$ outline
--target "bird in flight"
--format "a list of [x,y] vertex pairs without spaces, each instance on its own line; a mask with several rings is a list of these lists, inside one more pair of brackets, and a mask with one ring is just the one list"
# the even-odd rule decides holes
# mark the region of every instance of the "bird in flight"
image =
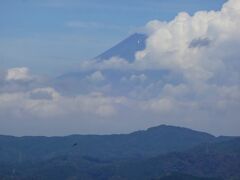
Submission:
[[74,147],[78,145],[79,144],[75,143],[71,146]]

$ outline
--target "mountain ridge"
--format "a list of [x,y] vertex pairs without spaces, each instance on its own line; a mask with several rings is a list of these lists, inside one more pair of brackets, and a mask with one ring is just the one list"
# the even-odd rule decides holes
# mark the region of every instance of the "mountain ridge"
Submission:
[[[201,132],[195,131],[188,129],[184,129],[172,126],[159,126],[154,129],[150,128],[144,131],[140,131],[127,134],[103,135],[73,135],[60,137],[28,136],[22,137],[0,136],[0,160],[5,162],[10,161],[14,162],[19,160],[24,161],[40,161],[70,153],[75,156],[89,156],[105,160],[110,159],[132,158],[151,157],[160,154],[176,151],[181,151],[202,143],[216,140],[215,136]],[[20,154],[22,158],[19,158]]]
[[221,137],[226,138],[231,137],[233,136],[215,136],[209,133],[199,130],[197,130],[185,127],[172,125],[162,124],[161,125],[153,126],[140,130],[136,130],[128,133],[120,133],[102,134],[71,134],[67,135],[51,136],[45,136],[41,135],[37,136],[26,135],[20,136],[8,135],[0,134],[0,137],[18,138],[30,138],[34,137],[45,138],[59,138],[63,137],[80,136],[103,136],[120,135],[129,135],[140,132],[148,132],[154,130],[158,130],[164,128],[174,129],[183,130],[188,130],[194,132],[204,133],[209,135],[212,136],[217,137]]

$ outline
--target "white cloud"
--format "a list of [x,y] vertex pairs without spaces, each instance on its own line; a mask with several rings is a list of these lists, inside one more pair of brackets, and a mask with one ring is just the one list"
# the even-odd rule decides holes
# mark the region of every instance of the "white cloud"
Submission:
[[105,78],[101,71],[97,71],[91,74],[92,75],[87,76],[87,79],[93,82],[98,82],[106,80],[105,79]]
[[[231,0],[223,6],[222,10],[217,12],[213,11],[208,12],[202,11],[196,13],[192,16],[184,12],[180,13],[175,19],[169,22],[152,21],[147,24],[147,29],[149,36],[146,49],[137,53],[135,62],[136,66],[139,66],[144,69],[168,69],[173,71],[180,72],[184,75],[186,79],[194,81],[204,81],[214,77],[221,71],[224,69],[234,54],[238,59],[240,55],[238,48],[240,44],[239,26],[240,24],[240,12],[238,8],[240,3],[238,0]],[[226,53],[229,49],[230,53]],[[238,65],[240,65],[239,60],[238,61]]]
[[9,93],[4,93],[0,94],[0,115],[3,111],[10,113],[5,117],[11,116],[12,113],[21,111],[23,117],[29,117],[60,118],[62,116],[67,119],[73,115],[77,116],[87,115],[95,115],[101,117],[106,117],[111,116],[117,113],[116,105],[124,103],[124,98],[120,97],[107,97],[100,93],[92,93],[85,95],[80,95],[73,97],[64,96],[60,95],[57,91],[52,88],[48,87],[49,88],[35,89],[29,92]]
[[143,104],[142,108],[146,110],[150,110],[160,114],[163,113],[168,113],[173,112],[176,107],[176,101],[175,103],[174,99],[165,97],[163,98],[157,99],[153,99],[148,101],[144,103]]
[[47,87],[43,88],[41,88],[33,89],[33,90],[29,92],[29,97],[30,99],[39,100],[50,100],[58,98],[60,96],[58,92],[56,92],[53,88]]
[[140,102],[142,103],[140,107],[146,110],[149,110],[161,115],[163,113],[173,116],[174,118],[178,118],[191,117],[193,121],[197,123],[198,119],[198,115],[203,113],[211,115],[211,114],[215,114],[216,117],[213,119],[205,118],[208,119],[209,123],[216,123],[221,120],[224,120],[227,125],[230,120],[225,118],[223,114],[224,114],[230,111],[236,115],[232,117],[231,121],[235,120],[235,123],[238,123],[238,115],[235,114],[239,114],[238,110],[240,106],[240,86],[236,85],[230,86],[202,85],[199,89],[199,86],[182,84],[180,85],[172,85],[166,84],[163,88],[161,93],[160,93],[159,97],[153,98],[146,101]]
[[97,69],[101,70],[112,69],[120,70],[119,69],[125,70],[126,69],[131,69],[131,64],[126,60],[122,58],[116,57],[112,57],[112,58],[104,60],[99,61],[97,60],[87,60],[83,61],[80,65],[80,69],[85,71],[95,69],[95,70]]
[[29,69],[25,67],[20,67],[22,68],[16,68],[8,69],[6,73],[5,78],[8,81],[27,81],[32,79],[32,78],[29,72]]
[[120,82],[126,82],[124,83],[131,82],[138,82],[136,83],[141,82],[141,83],[147,81],[147,76],[143,73],[141,74],[132,74],[128,77],[124,76],[120,78]]
[[130,80],[133,81],[138,81],[143,82],[147,80],[147,76],[144,74],[137,75],[133,74],[132,76],[131,74]]

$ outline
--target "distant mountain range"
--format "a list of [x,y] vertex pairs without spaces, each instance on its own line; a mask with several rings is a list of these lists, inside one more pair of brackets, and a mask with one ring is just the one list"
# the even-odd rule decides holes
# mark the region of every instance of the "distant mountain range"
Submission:
[[70,179],[163,179],[174,177],[181,178],[187,178],[191,177],[196,179],[203,178],[201,179],[211,178],[236,179],[240,177],[240,138],[234,137],[215,137],[209,134],[185,128],[162,125],[161,126],[150,128],[149,129],[128,134],[110,135],[75,135],[63,137],[22,137],[0,136],[0,179],[49,179],[53,180]]

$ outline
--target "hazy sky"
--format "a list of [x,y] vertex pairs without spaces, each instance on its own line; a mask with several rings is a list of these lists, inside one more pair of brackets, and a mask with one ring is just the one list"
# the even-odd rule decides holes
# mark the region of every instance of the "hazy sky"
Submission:
[[[48,135],[124,133],[162,124],[182,126],[204,131],[218,135],[240,135],[240,36],[239,32],[240,22],[240,0],[225,1],[221,0],[143,0],[134,1],[90,0],[86,1],[68,0],[0,0],[0,134],[23,135]],[[131,34],[139,31],[145,32],[147,37],[145,49],[134,53],[136,58],[132,61],[117,57],[99,60],[91,59]],[[78,73],[72,73],[72,69],[77,69]]]
[[191,14],[199,10],[218,10],[225,0],[147,0],[133,0],[129,1],[123,0],[120,1],[106,0],[10,0],[0,0],[0,58],[1,68],[6,68],[18,66],[27,66],[36,72],[54,75],[66,71],[66,67],[70,68],[76,65],[80,60],[94,57],[128,36],[142,27],[149,21],[155,19],[168,21],[175,17],[181,11],[185,11]]

